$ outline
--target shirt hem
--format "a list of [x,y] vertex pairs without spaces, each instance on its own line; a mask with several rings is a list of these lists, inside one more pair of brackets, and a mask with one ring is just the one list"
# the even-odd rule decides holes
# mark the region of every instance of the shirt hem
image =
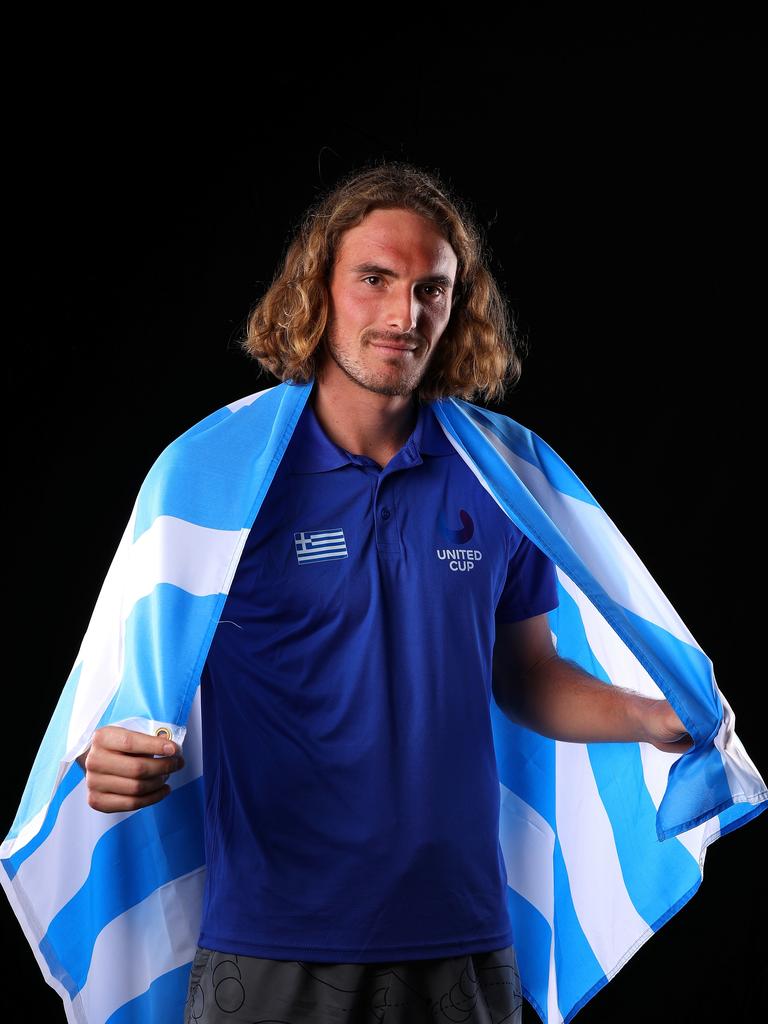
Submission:
[[359,948],[339,947],[290,946],[284,945],[252,943],[222,938],[202,931],[198,940],[198,946],[221,952],[252,957],[286,960],[302,959],[317,962],[351,963],[386,962],[420,959],[442,958],[472,953],[488,952],[514,945],[514,936],[511,929],[493,935],[477,938],[419,945],[370,948],[360,952]]

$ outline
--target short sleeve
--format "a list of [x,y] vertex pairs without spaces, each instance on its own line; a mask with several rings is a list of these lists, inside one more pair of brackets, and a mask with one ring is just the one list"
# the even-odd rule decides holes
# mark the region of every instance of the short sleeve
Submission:
[[509,562],[505,585],[496,607],[495,619],[497,623],[514,622],[550,611],[559,606],[555,564],[523,533],[520,541]]

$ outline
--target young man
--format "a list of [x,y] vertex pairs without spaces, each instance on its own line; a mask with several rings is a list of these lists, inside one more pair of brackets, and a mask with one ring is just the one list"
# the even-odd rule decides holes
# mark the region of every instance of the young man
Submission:
[[[282,1014],[280,1019],[317,1022],[387,1004],[387,1021],[413,1020],[461,990],[466,1021],[488,1020],[488,1009],[520,1020],[521,995],[498,839],[499,792],[489,714],[490,695],[511,720],[550,737],[576,742],[643,740],[671,753],[686,750],[693,742],[669,703],[606,684],[556,655],[546,614],[558,604],[553,563],[504,514],[447,441],[429,405],[436,397],[499,397],[521,370],[516,340],[471,218],[432,176],[403,165],[389,165],[353,174],[308,214],[277,278],[250,318],[245,349],[282,380],[314,381],[312,392],[243,550],[201,679],[206,795],[206,885],[201,933],[190,979],[186,1019],[210,1023]],[[180,751],[163,759],[164,740],[112,725],[98,730],[82,758],[92,808],[109,813],[156,804],[170,793],[166,778],[185,764]]]

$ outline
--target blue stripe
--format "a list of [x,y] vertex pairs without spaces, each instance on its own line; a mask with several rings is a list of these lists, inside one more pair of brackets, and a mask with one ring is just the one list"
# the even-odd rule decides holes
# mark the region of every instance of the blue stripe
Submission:
[[[82,661],[73,668],[61,693],[54,713],[47,728],[36,757],[11,829],[7,839],[15,838],[27,823],[34,818],[51,798],[54,787],[54,782],[67,747],[68,728],[82,667]],[[50,815],[50,810],[46,817],[46,823]],[[62,801],[58,799],[57,808]],[[52,798],[57,801],[57,795]]]
[[[631,647],[640,661],[668,698],[698,745],[708,742],[716,735],[722,720],[722,705],[715,691],[710,659],[699,649],[676,638],[666,630],[629,610],[623,609],[625,624],[619,635],[631,637]],[[653,662],[645,653],[652,652]]]
[[[719,813],[720,830],[719,839],[735,829],[742,826],[755,817],[768,809],[768,803],[764,802],[757,805],[746,802],[735,803]],[[768,792],[763,792],[762,798],[765,802]]]
[[560,842],[556,840],[554,849],[553,870],[555,893],[555,926],[556,940],[554,954],[554,966],[557,983],[558,1006],[562,1015],[568,1020],[573,1015],[573,1006],[585,990],[590,990],[593,994],[605,985],[608,979],[595,955],[579,921],[572,899],[569,880]]
[[144,808],[113,827],[101,837],[94,849],[88,879],[78,892],[53,919],[39,946],[52,972],[73,998],[86,981],[94,945],[101,930],[115,918],[130,909],[165,883],[188,873],[205,864],[203,836],[204,793],[203,780],[202,775],[157,804]]
[[[554,781],[555,775],[555,740],[513,723],[502,713],[493,699],[491,703],[491,717],[497,765],[500,781],[539,813],[556,833],[556,805]],[[561,657],[574,659],[587,671],[600,668],[587,642],[582,620],[576,602],[558,581],[557,588],[559,605],[547,613],[550,627],[556,638],[558,652]]]
[[2,860],[2,865],[8,876],[9,880],[12,880],[25,860],[41,846],[48,837],[56,822],[59,811],[64,801],[80,782],[84,781],[85,773],[76,762],[73,762],[61,781],[57,789],[46,813],[42,827],[34,837],[28,843],[9,858]]
[[601,799],[609,818],[623,878],[630,899],[639,915],[650,925],[662,915],[667,907],[693,886],[700,877],[698,862],[678,839],[660,844],[656,835],[656,808],[646,787],[639,744],[634,743],[588,743],[587,747],[590,761]]
[[163,1022],[182,1023],[192,962],[189,962],[155,979],[147,991],[119,1008],[107,1019],[106,1024],[151,1024]]
[[[707,724],[701,739],[717,731],[722,711],[714,692],[710,661],[696,647],[683,642],[629,610],[611,598],[575,553],[564,536],[520,479],[481,435],[470,436],[465,447],[489,484],[494,480],[491,490],[506,513],[576,584],[585,596],[594,603],[607,622],[625,642],[659,686],[671,675],[677,683],[683,680],[694,717],[700,723],[702,716]],[[569,468],[548,447],[541,468],[550,485],[555,485],[563,493],[570,493],[563,480],[554,481],[550,472],[550,460],[580,484]],[[486,411],[477,412],[474,418],[492,416],[497,430],[511,445],[514,439],[503,422],[506,418]],[[582,626],[569,617],[578,633],[584,631]],[[518,425],[513,426],[523,434],[531,433]],[[564,591],[558,587],[558,596],[562,598]]]
[[514,946],[521,978],[521,987],[526,998],[546,1024],[546,998],[549,967],[549,952],[551,940],[551,930],[549,924],[536,908],[511,887],[507,886],[506,893],[508,910],[514,933]]
[[[439,418],[451,428],[451,434],[460,441],[455,424],[458,419],[469,420],[476,426],[484,427],[497,436],[514,455],[538,469],[543,471],[549,484],[563,494],[599,508],[601,507],[592,494],[574,472],[542,438],[510,417],[465,401],[458,408],[450,399],[435,402],[434,409]],[[478,436],[477,441],[480,446],[490,452],[489,443],[485,437]]]
[[499,781],[516,796],[530,806],[556,830],[555,815],[555,794],[550,782],[555,764],[555,741],[515,723],[505,716],[493,700],[491,704],[491,721]]
[[[694,646],[678,640],[666,631],[620,605],[609,597],[574,554],[571,548],[516,475],[500,465],[504,461],[479,437],[469,443],[469,453],[486,478],[502,477],[507,493],[501,493],[498,487],[492,489],[505,511],[565,572],[592,602],[658,685],[693,737],[696,744],[673,765],[656,820],[658,839],[665,839],[688,829],[729,804],[731,800],[727,779],[716,752],[710,744],[719,727],[722,717],[722,708],[714,687],[710,660]],[[578,611],[554,609],[549,615],[558,639],[557,649],[561,657],[574,659],[585,671],[590,671],[591,657]],[[564,590],[558,583],[558,598],[564,604]]]
[[[140,488],[134,534],[134,541],[161,515],[174,516],[199,525],[220,530],[237,530],[249,528],[273,477],[311,390],[310,384],[270,388],[252,403],[232,413],[225,409],[208,417],[199,428],[192,428],[169,444],[154,462]],[[262,481],[254,508],[254,481]]]
[[[124,642],[125,660],[123,677],[111,703],[102,715],[96,728],[125,718],[138,717],[173,723],[185,720],[199,680],[195,673],[201,654],[200,639],[215,629],[226,594],[196,596],[172,584],[161,583],[150,593],[137,601],[126,621]],[[59,764],[67,752],[67,735],[82,662],[70,674],[39,750],[9,837],[14,837],[39,811],[51,794]],[[71,790],[85,775],[76,763],[56,793],[45,819],[44,831],[9,859],[14,875],[20,865],[41,843],[53,827],[60,805]],[[156,638],[154,646],[146,643],[149,636]]]
[[201,652],[201,639],[214,631],[226,594],[196,596],[171,583],[162,583],[136,602],[126,622],[124,647],[125,665],[121,684],[110,705],[102,716],[99,726],[131,717],[144,717],[157,721],[176,723],[186,720],[192,697],[200,681],[196,671]]
[[[681,843],[676,842],[660,845],[656,835],[657,810],[645,783],[640,746],[636,743],[600,743],[586,744],[591,767],[601,800],[609,819],[623,877],[629,897],[640,916],[649,924],[655,920],[700,878],[698,863]],[[581,666],[587,665],[590,674],[610,685],[611,681],[605,669],[590,649],[588,658],[581,649],[576,653]],[[641,620],[646,628],[656,634],[657,647],[665,647],[671,639],[667,633]],[[586,649],[586,638],[582,628],[580,639]],[[650,635],[645,642],[652,642]]]

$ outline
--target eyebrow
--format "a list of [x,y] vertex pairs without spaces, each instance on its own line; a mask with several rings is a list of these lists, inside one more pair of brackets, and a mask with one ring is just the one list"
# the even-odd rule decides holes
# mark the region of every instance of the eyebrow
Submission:
[[[370,262],[366,262],[352,266],[351,271],[355,273],[361,273],[376,274],[397,279],[400,275],[388,268]],[[437,274],[428,276],[422,279],[420,283],[424,283],[439,284],[445,287],[453,287],[453,282],[449,276]]]

